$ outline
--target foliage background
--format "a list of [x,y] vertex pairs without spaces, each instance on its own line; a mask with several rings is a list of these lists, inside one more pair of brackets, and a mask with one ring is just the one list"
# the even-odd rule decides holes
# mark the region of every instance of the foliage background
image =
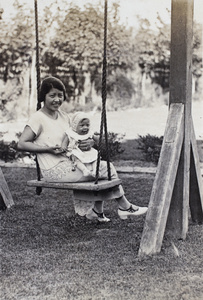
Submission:
[[[50,75],[61,77],[67,89],[68,99],[67,111],[83,109],[90,110],[94,107],[101,108],[101,84],[103,45],[103,3],[96,4],[88,3],[82,9],[73,2],[67,4],[67,0],[54,0],[39,13],[39,41],[41,78]],[[107,52],[108,71],[107,90],[108,99],[107,108],[113,110],[130,107],[152,106],[162,104],[167,104],[168,100],[170,66],[170,25],[164,23],[160,15],[157,16],[158,23],[156,30],[151,28],[149,20],[138,17],[139,27],[137,31],[120,22],[119,5],[115,1],[108,10],[108,29]],[[5,22],[3,9],[0,14],[0,79],[1,83],[0,96],[1,115],[3,120],[10,120],[22,117],[27,117],[36,106],[35,37],[34,10],[20,0],[15,0],[14,5],[15,10],[10,22]],[[201,33],[202,29],[200,24],[194,23],[193,57],[193,72],[194,90],[193,96],[195,100],[199,99],[202,92],[202,54]]]

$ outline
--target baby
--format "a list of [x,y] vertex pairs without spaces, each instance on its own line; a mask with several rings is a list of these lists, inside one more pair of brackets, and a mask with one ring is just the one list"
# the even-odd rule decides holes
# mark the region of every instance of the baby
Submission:
[[76,166],[81,170],[84,176],[88,176],[95,177],[97,161],[98,151],[92,147],[89,151],[81,151],[78,146],[80,142],[88,139],[92,139],[96,142],[98,142],[98,136],[93,133],[90,129],[90,119],[86,113],[81,112],[77,112],[73,117],[71,123],[71,127],[66,130],[64,139],[62,143],[62,148],[66,149],[66,155],[71,159],[72,163],[72,170],[74,171]]

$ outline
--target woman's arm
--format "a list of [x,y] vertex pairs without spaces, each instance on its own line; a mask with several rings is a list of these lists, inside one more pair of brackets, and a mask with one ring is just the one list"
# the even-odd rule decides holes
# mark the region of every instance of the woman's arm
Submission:
[[94,146],[98,146],[99,142],[100,135],[98,133],[94,133],[92,137],[93,138],[89,138],[85,140],[81,141],[80,142],[78,146],[82,151],[88,151]]
[[64,152],[64,151],[60,146],[56,145],[55,147],[41,146],[38,145],[33,143],[36,136],[35,134],[29,126],[26,126],[19,139],[18,145],[17,146],[18,150],[31,152],[38,153],[45,153],[60,154]]

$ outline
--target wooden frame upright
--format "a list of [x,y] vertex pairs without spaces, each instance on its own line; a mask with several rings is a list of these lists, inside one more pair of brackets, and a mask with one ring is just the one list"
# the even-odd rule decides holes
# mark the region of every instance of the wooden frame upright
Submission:
[[164,235],[165,234],[169,235],[171,240],[180,239],[185,239],[188,230],[189,206],[191,214],[192,220],[197,223],[203,223],[203,190],[201,173],[196,141],[191,114],[192,92],[192,60],[193,18],[194,0],[172,0],[171,21],[171,50],[170,73],[170,85],[169,112],[159,161],[150,199],[149,207],[146,218],[140,245],[139,256],[154,254],[160,252]]
[[0,210],[5,210],[3,209],[9,208],[14,205],[14,203],[13,198],[11,194],[8,186],[2,171],[0,167]]

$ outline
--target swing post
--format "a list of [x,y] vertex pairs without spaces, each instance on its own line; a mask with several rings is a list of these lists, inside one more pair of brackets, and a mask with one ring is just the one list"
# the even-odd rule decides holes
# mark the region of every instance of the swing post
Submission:
[[139,256],[150,255],[160,252],[164,235],[165,234],[172,240],[185,239],[188,229],[188,213],[190,208],[193,221],[200,224],[203,224],[203,195],[202,180],[200,172],[200,166],[191,114],[192,92],[192,53],[193,21],[193,14],[194,0],[172,0],[171,33],[171,55],[170,78],[170,91],[169,114],[166,126],[162,148],[150,199],[149,205],[140,245]]
[[9,208],[14,205],[13,197],[12,196],[10,192],[9,188],[2,171],[0,167],[0,210],[5,210],[3,209]]

